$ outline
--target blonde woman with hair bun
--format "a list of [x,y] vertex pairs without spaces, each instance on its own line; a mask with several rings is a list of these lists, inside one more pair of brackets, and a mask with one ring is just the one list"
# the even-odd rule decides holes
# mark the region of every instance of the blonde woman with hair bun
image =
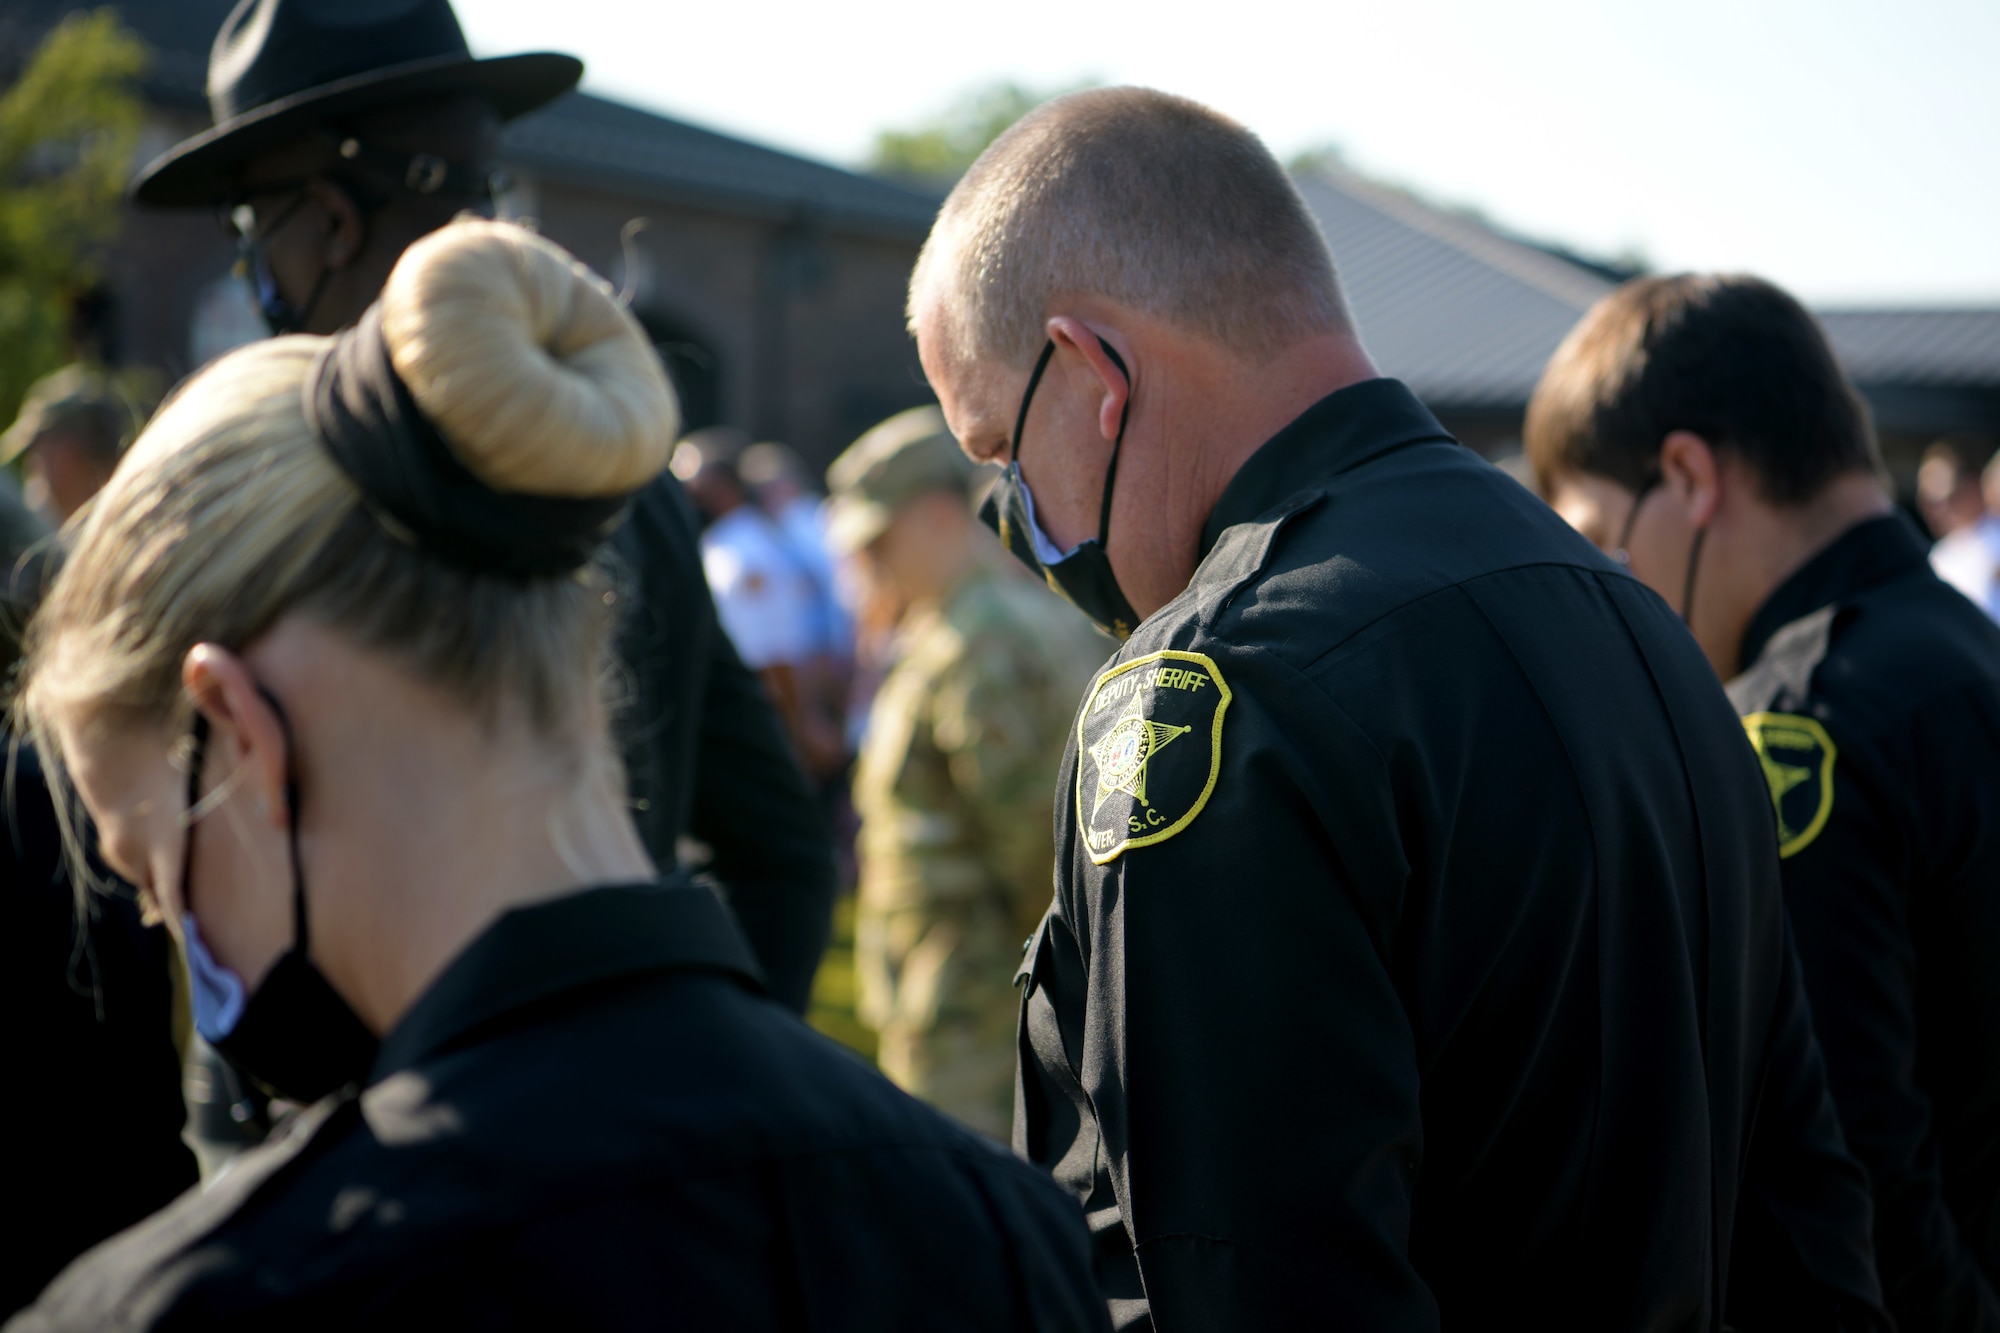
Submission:
[[677,428],[672,390],[638,326],[597,278],[551,242],[509,224],[466,220],[410,247],[374,308],[340,336],[280,338],[227,356],[163,406],[74,535],[67,561],[30,628],[18,718],[95,828],[98,848],[182,945],[197,1029],[244,1070],[304,1108],[214,1181],[76,1262],[11,1329],[327,1327],[827,1329],[1102,1329],[1078,1207],[1043,1176],[899,1093],[766,997],[752,954],[715,895],[653,865],[635,831],[599,690],[614,606],[598,553],[629,501],[665,465]]

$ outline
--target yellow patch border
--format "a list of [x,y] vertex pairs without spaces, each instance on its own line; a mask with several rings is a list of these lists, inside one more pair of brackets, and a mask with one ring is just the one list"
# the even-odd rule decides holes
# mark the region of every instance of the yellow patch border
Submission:
[[1834,801],[1833,771],[1837,755],[1837,748],[1822,724],[1815,719],[1798,715],[1760,711],[1743,717],[1742,722],[1753,746],[1761,757],[1765,753],[1760,730],[1764,725],[1772,723],[1808,732],[1821,747],[1820,800],[1815,816],[1806,828],[1778,848],[1780,859],[1787,859],[1812,843],[1823,830],[1830,818]]
[[1163,660],[1193,662],[1203,667],[1219,692],[1212,726],[1210,770],[1205,786],[1186,814],[1161,830],[1121,840],[1102,854],[1090,848],[1087,836],[1082,841],[1093,863],[1100,866],[1110,863],[1126,850],[1163,842],[1186,828],[1201,813],[1219,781],[1223,719],[1233,695],[1215,661],[1206,654],[1177,650],[1161,650],[1126,662],[1099,677],[1079,714],[1077,725],[1079,764],[1074,786],[1079,833],[1086,833],[1091,827],[1084,811],[1082,756],[1090,753],[1084,727],[1094,713],[1096,701],[1105,686],[1126,673]]

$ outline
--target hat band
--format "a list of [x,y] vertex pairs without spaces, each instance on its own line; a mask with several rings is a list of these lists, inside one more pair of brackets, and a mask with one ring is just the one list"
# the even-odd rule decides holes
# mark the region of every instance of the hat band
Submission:
[[497,491],[467,469],[421,410],[395,369],[382,334],[379,302],[353,327],[334,337],[315,359],[302,389],[305,418],[315,438],[362,492],[369,509],[387,533],[453,567],[473,573],[523,579],[561,576],[586,566],[621,521],[629,496],[571,498]]

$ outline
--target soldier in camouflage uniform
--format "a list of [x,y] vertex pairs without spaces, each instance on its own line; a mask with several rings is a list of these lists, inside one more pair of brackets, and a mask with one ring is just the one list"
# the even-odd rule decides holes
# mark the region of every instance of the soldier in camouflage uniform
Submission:
[[932,407],[901,413],[860,438],[830,468],[832,545],[853,560],[868,598],[896,607],[892,665],[874,701],[855,777],[854,803],[861,820],[856,951],[860,1018],[879,1032],[881,1069],[900,1086],[981,1131],[1005,1140],[1011,1124],[1017,999],[1012,982],[1023,938],[1032,933],[1052,894],[1052,793],[1067,731],[1083,688],[1112,646],[1071,607],[1001,563],[997,547],[972,517],[966,490],[972,468]]

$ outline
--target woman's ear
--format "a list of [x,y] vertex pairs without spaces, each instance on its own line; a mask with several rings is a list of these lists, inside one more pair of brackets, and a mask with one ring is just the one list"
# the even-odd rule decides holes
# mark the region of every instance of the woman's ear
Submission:
[[285,798],[287,781],[295,761],[284,724],[240,656],[214,644],[196,644],[183,660],[183,684],[196,709],[208,720],[207,762],[218,783],[236,786],[257,818],[283,830],[290,817]]
[[1706,526],[1714,517],[1720,503],[1721,468],[1716,449],[1701,436],[1689,431],[1677,430],[1668,434],[1661,448],[1659,463],[1663,489],[1680,505],[1691,526],[1698,528]]

